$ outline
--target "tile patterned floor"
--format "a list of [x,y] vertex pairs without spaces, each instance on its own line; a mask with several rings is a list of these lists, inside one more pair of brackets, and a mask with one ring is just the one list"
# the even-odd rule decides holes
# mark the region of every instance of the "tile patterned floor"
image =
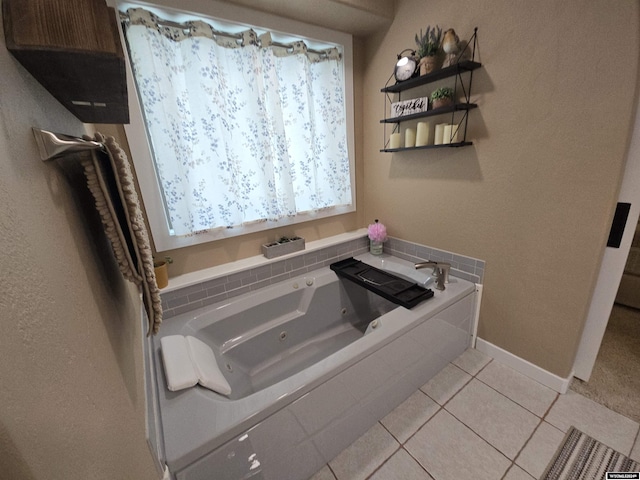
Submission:
[[566,431],[572,425],[635,460],[640,461],[640,425],[572,391],[561,395],[475,350],[469,349],[318,472],[311,480],[444,480],[466,478],[493,480],[530,480],[539,478],[563,439]]

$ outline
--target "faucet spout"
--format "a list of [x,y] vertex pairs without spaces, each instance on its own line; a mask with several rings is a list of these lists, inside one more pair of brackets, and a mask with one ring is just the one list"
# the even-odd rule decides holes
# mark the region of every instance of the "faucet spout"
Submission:
[[433,268],[433,274],[435,278],[435,288],[438,290],[445,290],[445,284],[449,282],[450,263],[430,261],[422,262],[414,264],[415,269],[428,268]]

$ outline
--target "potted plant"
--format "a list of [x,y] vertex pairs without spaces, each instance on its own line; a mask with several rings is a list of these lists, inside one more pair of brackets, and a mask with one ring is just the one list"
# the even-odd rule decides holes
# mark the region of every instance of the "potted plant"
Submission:
[[440,65],[439,55],[441,50],[441,45],[442,29],[436,25],[433,29],[428,25],[424,34],[423,34],[421,29],[419,35],[415,34],[415,40],[417,47],[418,45],[417,53],[420,58],[419,64],[420,70],[420,74],[424,75],[438,69]]
[[262,252],[265,257],[269,259],[302,250],[305,248],[305,242],[304,238],[296,236],[290,237],[282,236],[274,242],[268,244],[262,245]]
[[432,104],[432,108],[435,109],[454,104],[454,90],[449,87],[440,87],[431,93],[430,98]]
[[154,256],[154,271],[158,288],[165,288],[168,284],[168,264],[173,263],[172,257],[167,256],[162,260],[156,260]]

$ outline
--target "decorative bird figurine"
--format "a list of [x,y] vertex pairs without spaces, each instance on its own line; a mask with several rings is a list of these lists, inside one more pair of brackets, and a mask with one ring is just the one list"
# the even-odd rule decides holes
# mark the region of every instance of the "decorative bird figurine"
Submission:
[[442,43],[442,48],[446,54],[446,58],[444,62],[443,67],[452,66],[456,61],[457,54],[459,53],[460,49],[459,43],[460,41],[454,29],[451,28],[445,31]]

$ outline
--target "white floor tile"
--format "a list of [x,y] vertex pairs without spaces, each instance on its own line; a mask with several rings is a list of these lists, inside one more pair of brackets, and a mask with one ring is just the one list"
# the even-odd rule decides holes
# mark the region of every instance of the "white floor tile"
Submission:
[[573,425],[583,432],[625,455],[629,455],[640,426],[635,422],[575,392],[569,390],[566,394],[560,395],[546,417],[546,421],[565,432]]
[[[566,430],[572,425],[635,460],[640,462],[639,424],[571,391],[560,396],[544,387],[471,348],[462,355],[361,437],[316,474],[310,480],[426,480],[456,478],[527,480],[539,478],[563,440]],[[542,424],[538,417],[547,413]],[[515,458],[515,465],[508,459]]]
[[540,478],[547,466],[562,443],[565,433],[549,424],[545,422],[542,422],[517,458],[516,463],[535,478]]
[[310,480],[336,480],[328,465],[325,465],[322,469],[315,474]]
[[638,462],[640,462],[640,433],[636,438],[635,445],[631,453],[630,458]]
[[504,478],[504,480],[534,480],[536,479],[516,465],[512,465],[512,466],[507,473]]
[[543,417],[557,396],[558,393],[530,378],[498,362],[494,361],[489,364],[478,374],[476,378],[487,384],[523,407],[540,417]]
[[509,467],[511,462],[503,455],[477,435],[470,429],[444,410],[441,410],[406,443],[405,448],[435,479],[473,478],[475,480],[493,480],[500,479]]
[[404,450],[399,450],[378,470],[375,473],[369,480],[433,480],[431,476]]
[[373,427],[330,462],[330,466],[338,480],[362,480],[366,478],[370,475],[392,455],[400,446],[396,440],[377,422]]
[[463,370],[471,375],[475,375],[486,365],[491,361],[491,357],[473,348],[470,348],[452,362]]
[[539,418],[530,412],[478,380],[474,379],[444,406],[449,412],[509,458],[514,459],[540,422]]
[[443,405],[467,383],[471,380],[472,376],[462,370],[454,365],[448,364],[445,368],[434,377],[426,384],[421,387],[421,390],[434,400],[440,405]]
[[437,412],[440,406],[421,391],[419,390],[380,421],[401,444],[405,442],[423,425]]

